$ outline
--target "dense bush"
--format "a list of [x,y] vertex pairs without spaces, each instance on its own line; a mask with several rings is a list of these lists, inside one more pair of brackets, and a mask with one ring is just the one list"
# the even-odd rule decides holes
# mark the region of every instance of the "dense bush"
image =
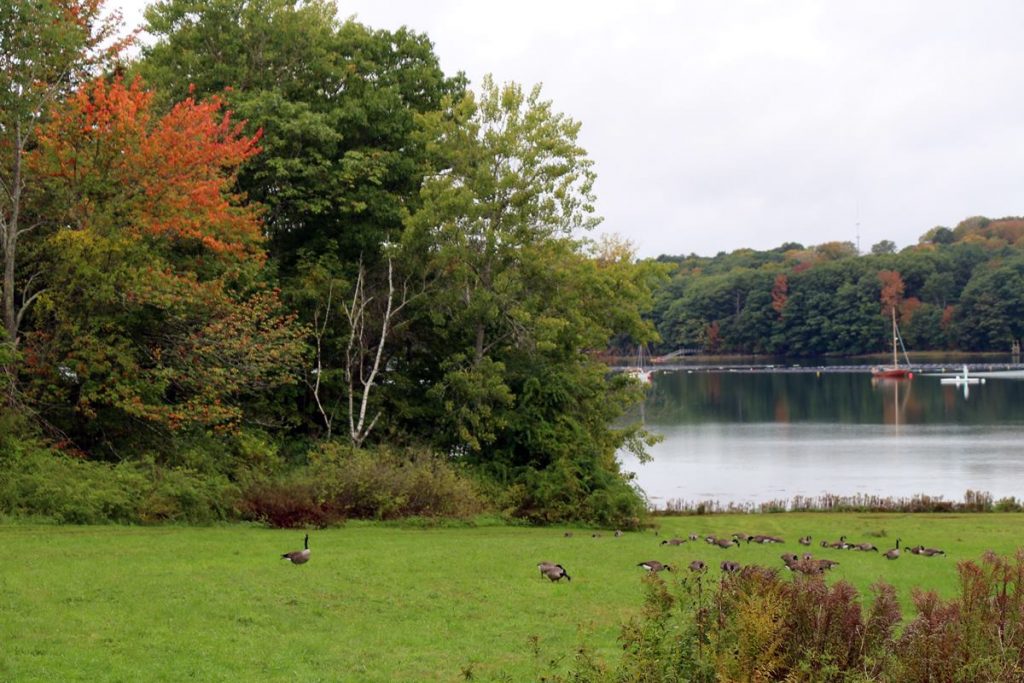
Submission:
[[371,450],[355,449],[335,443],[325,443],[311,453],[309,466],[283,480],[258,482],[244,491],[240,507],[243,517],[281,527],[330,525],[347,518],[376,519],[380,520],[411,516],[432,517],[466,517],[484,510],[483,499],[475,485],[443,460],[427,452],[414,450],[404,451],[381,448]]
[[581,648],[569,675],[553,679],[583,682],[616,681],[702,682],[723,681],[780,681],[944,683],[957,681],[1016,682],[1024,680],[1024,549],[1009,559],[986,553],[980,562],[963,562],[959,564],[960,596],[945,602],[933,593],[914,593],[918,615],[900,631],[901,615],[893,586],[877,583],[865,611],[857,591],[843,580],[828,586],[820,576],[796,576],[791,580],[781,577],[777,570],[751,566],[714,584],[701,575],[690,575],[672,586],[654,573],[645,577],[645,604],[641,614],[624,625],[620,638],[625,652],[617,668],[611,669]]
[[0,511],[10,514],[46,517],[60,523],[148,523],[170,521],[204,523],[231,518],[236,490],[225,478],[199,474],[190,470],[162,468],[143,462],[113,464],[76,459],[41,447],[30,441],[8,439],[0,460]]

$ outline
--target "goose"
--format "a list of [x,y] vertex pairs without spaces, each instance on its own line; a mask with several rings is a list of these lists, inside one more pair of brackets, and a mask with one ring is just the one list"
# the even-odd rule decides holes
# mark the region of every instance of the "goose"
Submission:
[[730,573],[738,571],[741,569],[741,565],[738,562],[726,560],[728,561],[723,561],[720,565],[721,570],[726,573]]
[[681,545],[686,542],[686,540],[677,538],[670,538],[672,539],[663,540],[660,545],[664,545],[677,546]]
[[817,566],[823,570],[831,569],[839,564],[839,562],[834,560],[826,559],[820,559],[816,561]]
[[617,538],[622,536],[623,534],[624,533],[620,530],[616,529],[614,532],[614,537],[616,537]]
[[808,561],[809,561],[813,559],[813,555],[809,552],[805,552],[804,554],[803,552],[802,559]]
[[308,544],[308,534],[306,534],[304,540],[304,549],[290,552],[281,555],[282,559],[287,559],[294,564],[305,564],[310,558],[310,550]]
[[810,546],[813,538],[809,535],[800,538],[798,541],[801,545]]
[[878,552],[878,548],[874,545],[870,543],[860,543],[862,544],[855,545],[853,549],[860,551],[873,551]]
[[734,545],[738,545],[740,541],[733,539],[717,539],[716,539],[713,544],[721,548],[728,548]]
[[895,548],[889,550],[884,553],[884,556],[886,559],[893,560],[897,559],[900,555],[900,550],[899,548],[901,539],[897,538]]
[[654,560],[638,563],[639,566],[650,572],[658,572],[663,570],[672,571],[672,566]]
[[940,555],[945,555],[945,552],[943,550],[934,548],[929,548],[922,546],[918,546],[916,550],[916,554],[918,554],[930,557]]
[[700,560],[693,560],[688,566],[691,571],[696,572],[702,572],[706,570],[706,565],[704,561]]
[[837,549],[848,549],[852,546],[846,542],[846,536],[843,534],[837,542],[829,543],[826,547]]
[[[552,566],[550,565],[543,569],[541,569],[541,574],[549,579],[550,581],[555,582],[559,581],[563,577],[570,581],[572,580],[562,565],[557,564]],[[543,563],[537,567],[540,567],[547,563]]]
[[597,532],[593,533],[592,534],[592,538],[599,538],[603,535],[601,533]]
[[816,562],[807,560],[798,560],[791,562],[787,562],[786,565],[788,569],[807,575],[816,574],[820,574],[824,572],[824,568]]
[[747,543],[753,542],[762,544],[777,543],[784,543],[783,539],[777,537],[766,535],[755,535],[747,538]]
[[745,541],[750,540],[751,536],[745,533],[740,532],[732,534],[733,538],[739,541]]
[[792,553],[783,553],[780,557],[784,563],[789,564],[795,562],[799,559],[797,555]]
[[569,531],[567,531],[562,535],[566,538],[570,538],[573,536],[573,532]]
[[695,533],[691,533],[688,537],[690,541],[694,541],[699,540],[700,536],[699,535]]
[[564,567],[561,564],[544,561],[537,564],[537,567],[542,577],[548,570],[555,569],[560,569],[564,571]]

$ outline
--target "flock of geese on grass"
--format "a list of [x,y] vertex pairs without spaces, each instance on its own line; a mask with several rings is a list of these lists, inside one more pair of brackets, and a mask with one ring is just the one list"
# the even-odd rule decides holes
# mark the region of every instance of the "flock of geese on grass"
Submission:
[[[837,560],[814,558],[811,552],[805,552],[800,555],[793,553],[783,553],[780,557],[788,570],[808,575],[821,574],[839,564]],[[703,537],[705,543],[724,549],[751,543],[767,544],[784,543],[783,538],[767,535],[750,535],[743,533],[734,533],[731,538],[721,538],[710,534]],[[822,540],[819,544],[822,548],[868,552],[881,552],[873,543],[848,543],[845,535],[833,542]],[[554,582],[564,579],[572,581],[563,564],[544,561],[537,565],[541,575]],[[903,550],[912,554],[930,557],[946,555],[943,550],[919,545],[912,547],[904,546]],[[672,565],[656,560],[647,560],[636,565],[650,572],[673,571]],[[661,541],[660,546],[680,546],[688,542],[695,542],[702,539],[698,534],[690,534],[687,539],[673,538]],[[901,539],[896,538],[895,547],[880,554],[888,560],[897,560],[901,553]],[[742,564],[729,560],[725,560],[720,563],[722,573],[732,573],[742,570]],[[700,559],[689,562],[688,569],[700,574],[708,569],[708,565]],[[799,538],[798,543],[804,546],[812,546],[813,540],[810,535]],[[622,531],[615,530],[615,537],[622,537]],[[573,532],[565,532],[564,537],[573,537]],[[601,533],[593,533],[592,538],[600,537]]]

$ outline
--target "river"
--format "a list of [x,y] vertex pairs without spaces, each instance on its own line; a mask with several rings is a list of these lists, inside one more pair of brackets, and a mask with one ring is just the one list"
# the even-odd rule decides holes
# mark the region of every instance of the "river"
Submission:
[[698,368],[656,372],[645,403],[636,416],[652,431],[662,435],[664,440],[650,449],[653,461],[642,465],[627,453],[621,456],[624,470],[635,473],[652,506],[663,507],[670,501],[750,504],[827,494],[907,497],[922,494],[960,501],[968,489],[991,493],[995,498],[1024,496],[1024,373],[985,373],[985,384],[965,388],[941,384],[938,374],[918,374],[910,381],[873,381],[868,371],[780,372]]

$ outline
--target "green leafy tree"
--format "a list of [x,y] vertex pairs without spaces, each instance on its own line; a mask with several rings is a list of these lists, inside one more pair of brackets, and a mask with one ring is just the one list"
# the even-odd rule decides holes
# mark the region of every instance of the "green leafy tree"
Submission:
[[194,88],[197,95],[221,94],[235,113],[248,121],[250,131],[262,130],[262,155],[246,164],[239,176],[239,189],[268,208],[265,217],[270,253],[280,264],[286,277],[294,275],[302,253],[334,253],[352,282],[359,261],[374,266],[386,239],[397,240],[407,211],[415,207],[426,164],[421,139],[416,134],[416,114],[439,109],[442,96],[462,93],[464,78],[445,78],[428,37],[403,28],[395,31],[374,30],[353,21],[337,22],[338,6],[330,0],[259,0],[162,0],[147,9],[148,30],[155,38],[138,67],[148,81],[177,101]]
[[961,349],[975,351],[1008,350],[1013,339],[1024,337],[1024,259],[1019,258],[979,270],[964,289],[955,319],[955,332]]
[[643,450],[644,433],[636,426],[613,428],[611,422],[639,397],[640,388],[625,377],[608,377],[606,368],[588,353],[605,348],[617,332],[642,340],[653,337],[653,329],[639,318],[640,310],[649,299],[652,271],[613,253],[589,255],[575,235],[598,224],[592,205],[593,165],[577,142],[579,124],[554,111],[535,88],[527,92],[515,84],[498,85],[489,77],[484,80],[479,98],[469,95],[452,103],[449,111],[425,116],[431,152],[446,165],[423,183],[422,208],[410,218],[404,246],[407,253],[425,259],[425,277],[432,285],[416,316],[421,346],[403,360],[410,376],[423,368],[421,399],[434,419],[431,438],[440,446],[514,487],[509,505],[524,516],[547,520],[579,516],[599,521],[636,515],[638,500],[618,470],[614,453],[622,446]]
[[890,240],[882,240],[871,247],[871,253],[875,255],[892,254],[896,252],[896,244]]

